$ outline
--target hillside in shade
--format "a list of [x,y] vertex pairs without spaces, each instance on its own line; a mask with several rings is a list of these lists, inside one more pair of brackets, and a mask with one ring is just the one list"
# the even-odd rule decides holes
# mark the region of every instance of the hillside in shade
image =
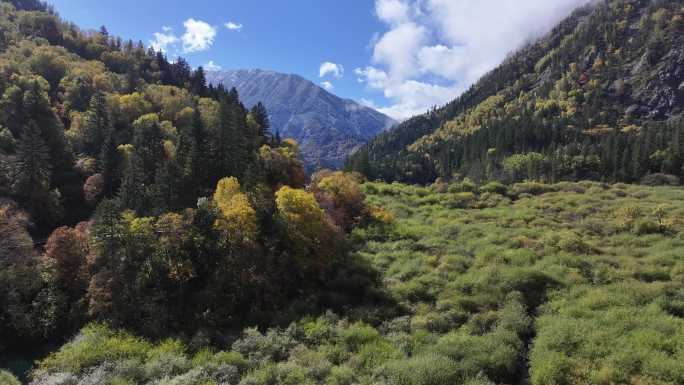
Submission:
[[207,79],[213,85],[223,84],[228,89],[235,87],[246,106],[251,107],[261,101],[267,108],[272,125],[271,130],[274,134],[277,130],[283,138],[288,137],[296,139],[300,144],[307,168],[311,170],[320,167],[337,168],[341,166],[345,158],[369,140],[395,123],[392,119],[381,113],[351,100],[340,98],[298,75],[292,75],[255,69],[214,72],[208,72]]

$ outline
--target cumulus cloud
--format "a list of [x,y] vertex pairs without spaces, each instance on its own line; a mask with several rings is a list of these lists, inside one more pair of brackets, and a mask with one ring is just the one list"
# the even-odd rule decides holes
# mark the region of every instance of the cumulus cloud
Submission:
[[410,7],[409,4],[401,0],[385,0],[381,1],[376,1],[376,15],[380,20],[390,24],[400,24],[409,20]]
[[386,31],[372,40],[372,56],[370,65],[354,70],[357,77],[371,89],[381,91],[393,104],[380,110],[397,119],[403,119],[425,111],[435,105],[441,105],[455,98],[477,80],[504,60],[507,54],[546,33],[575,8],[592,0],[375,0],[375,14],[387,27]]
[[180,41],[178,37],[174,35],[171,28],[166,26],[162,28],[163,32],[154,32],[154,39],[150,41],[150,46],[156,51],[167,52],[170,46],[174,45]]
[[236,31],[240,31],[243,27],[243,25],[242,24],[231,21],[228,22],[224,24],[227,29],[229,30]]
[[213,60],[210,60],[203,68],[209,71],[218,71],[222,69],[222,67],[221,66],[216,64]]
[[330,91],[334,90],[334,87],[332,83],[328,81],[324,81],[320,83],[323,88],[328,91]]
[[217,33],[217,28],[203,21],[190,18],[184,22],[185,32],[181,38],[183,45],[183,53],[189,53],[207,50],[212,46]]
[[330,62],[325,62],[320,65],[319,71],[319,77],[322,78],[329,74],[333,75],[334,77],[339,78],[343,77],[344,71],[344,66]]

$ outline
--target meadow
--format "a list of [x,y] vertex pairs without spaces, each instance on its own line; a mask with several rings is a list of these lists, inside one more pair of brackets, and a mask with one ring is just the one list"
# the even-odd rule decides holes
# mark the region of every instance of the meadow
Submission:
[[684,191],[680,188],[585,182],[549,185],[526,182],[508,186],[494,182],[479,187],[467,181],[454,184],[436,184],[426,187],[368,182],[362,186],[367,202],[382,220],[352,231],[353,259],[377,277],[375,290],[390,299],[371,305],[362,302],[325,313],[314,313],[290,324],[268,330],[246,329],[221,351],[202,348],[201,338],[148,342],[129,334],[92,323],[64,347],[38,363],[33,374],[35,384],[67,383],[69,379],[116,385],[145,384],[324,384],[328,385],[375,384],[427,385],[448,384],[484,385],[489,384],[684,384]]

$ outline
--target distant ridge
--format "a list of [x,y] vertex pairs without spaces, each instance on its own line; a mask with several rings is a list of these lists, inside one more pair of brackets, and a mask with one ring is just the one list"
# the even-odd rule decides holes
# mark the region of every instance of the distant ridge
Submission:
[[299,143],[309,171],[319,168],[339,168],[347,156],[381,132],[392,126],[396,122],[382,113],[351,100],[340,98],[298,75],[287,74],[257,69],[207,72],[208,82],[215,85],[222,84],[228,88],[236,87],[241,99],[248,108],[261,101],[267,107],[271,121],[273,134],[278,130],[281,136],[295,138]]

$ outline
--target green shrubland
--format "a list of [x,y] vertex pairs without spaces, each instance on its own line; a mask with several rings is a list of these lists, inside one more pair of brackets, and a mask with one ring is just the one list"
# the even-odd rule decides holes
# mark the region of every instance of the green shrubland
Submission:
[[[377,183],[362,184],[367,207],[382,207],[388,214],[388,221],[378,221],[353,229],[354,258],[378,274],[379,288],[393,300],[373,306],[365,304],[350,305],[338,311],[304,317],[286,327],[259,330],[251,327],[216,349],[196,346],[191,339],[165,340],[154,344],[95,323],[85,328],[74,340],[38,364],[33,377],[44,379],[66,373],[81,378],[97,374],[110,383],[143,383],[147,382],[197,384],[221,383],[260,384],[512,384],[527,378],[533,385],[560,384],[678,384],[684,382],[684,291],[681,286],[684,275],[683,190],[672,187],[652,187],[581,182],[552,185],[488,185],[465,189],[462,184],[448,186],[436,184],[425,187]],[[452,201],[466,192],[471,194],[468,206],[455,206]],[[654,223],[647,231],[640,231],[640,223]]]

